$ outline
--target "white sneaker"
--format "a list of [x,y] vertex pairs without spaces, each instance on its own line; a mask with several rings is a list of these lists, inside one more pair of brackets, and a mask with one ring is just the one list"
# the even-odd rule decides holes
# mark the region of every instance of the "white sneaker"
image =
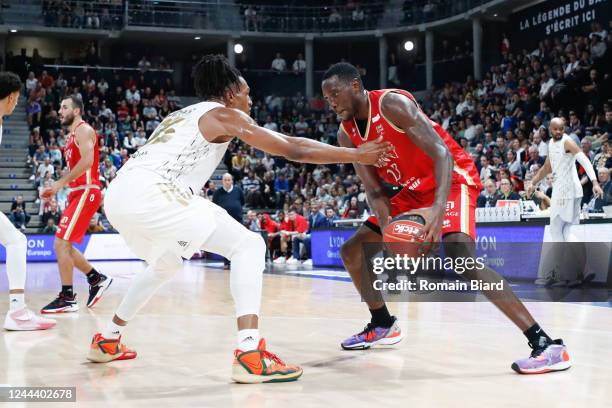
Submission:
[[18,310],[8,312],[5,319],[4,325],[4,329],[14,331],[46,330],[55,326],[57,321],[39,316],[38,316],[26,307]]
[[281,256],[279,257],[273,261],[273,264],[285,264],[286,262],[286,258],[283,256]]
[[309,259],[305,260],[302,264],[302,265],[307,266],[312,266],[312,259]]
[[291,265],[301,264],[299,260],[294,258],[295,257],[289,257],[291,258],[287,259],[286,264]]

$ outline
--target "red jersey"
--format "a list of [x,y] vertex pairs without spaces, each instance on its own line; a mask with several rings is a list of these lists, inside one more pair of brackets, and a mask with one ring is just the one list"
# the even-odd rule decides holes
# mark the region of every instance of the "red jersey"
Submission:
[[[382,89],[368,92],[370,110],[365,135],[361,135],[355,120],[347,120],[342,122],[341,126],[356,147],[368,141],[376,140],[380,136],[393,145],[394,149],[389,156],[389,161],[383,166],[376,169],[381,179],[390,184],[402,187],[412,194],[430,196],[435,193],[436,185],[433,160],[423,151],[415,145],[409,137],[403,131],[386,119],[382,113],[380,104],[384,95],[390,92],[399,93],[416,102],[415,98],[407,91],[396,89]],[[452,180],[453,185],[466,185],[481,189],[480,177],[475,164],[473,160],[451,136],[438,124],[430,120],[434,129],[443,140],[453,157],[454,161]]]
[[[92,185],[100,186],[99,173],[99,157],[98,138],[94,131],[95,136],[94,139],[94,160],[90,169],[89,169],[81,175],[69,183],[68,187],[73,189],[77,187]],[[69,170],[75,167],[81,158],[79,149],[76,142],[75,133],[74,131],[69,134],[66,143],[64,153]],[[84,120],[75,127],[75,131],[80,125],[90,126]]]

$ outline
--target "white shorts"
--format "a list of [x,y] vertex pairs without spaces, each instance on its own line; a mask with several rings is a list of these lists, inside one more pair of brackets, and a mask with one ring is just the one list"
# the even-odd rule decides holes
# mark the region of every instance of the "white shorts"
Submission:
[[223,255],[231,252],[244,234],[250,232],[228,214],[225,210],[204,198],[185,191],[151,172],[136,170],[132,170],[121,174],[110,183],[104,198],[104,208],[109,221],[120,234],[135,255],[151,264],[168,251],[188,259],[196,252],[201,249]]

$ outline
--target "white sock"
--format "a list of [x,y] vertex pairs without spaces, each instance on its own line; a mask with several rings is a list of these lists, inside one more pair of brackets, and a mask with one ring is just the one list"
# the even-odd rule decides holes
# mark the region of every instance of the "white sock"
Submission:
[[18,310],[25,307],[26,306],[24,298],[24,293],[17,293],[15,294],[9,294],[10,302],[10,311]]
[[111,320],[102,332],[102,336],[107,339],[116,339],[120,337],[121,333],[125,326],[120,326],[116,324]]
[[237,337],[238,349],[244,351],[256,350],[260,339],[259,330],[257,329],[246,329],[244,330],[239,330]]

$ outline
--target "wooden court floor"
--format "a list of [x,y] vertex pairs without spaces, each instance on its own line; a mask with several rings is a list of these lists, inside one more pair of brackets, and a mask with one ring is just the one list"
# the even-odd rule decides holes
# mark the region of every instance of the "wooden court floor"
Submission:
[[[78,313],[59,316],[57,328],[44,332],[0,332],[0,384],[16,386],[76,386],[78,407],[236,407],[245,408],[282,407],[396,407],[612,407],[612,308],[587,305],[554,303],[531,303],[527,305],[550,336],[562,337],[567,344],[574,365],[569,371],[537,376],[519,376],[510,369],[511,362],[530,353],[524,337],[489,303],[393,303],[389,307],[400,320],[405,339],[391,348],[349,352],[340,350],[339,341],[364,327],[370,316],[350,282],[282,274],[265,274],[260,330],[271,350],[288,362],[304,367],[304,376],[298,382],[281,384],[239,385],[230,382],[230,371],[235,343],[235,323],[227,271],[195,261],[185,263],[184,271],[157,294],[124,333],[124,342],[139,352],[138,359],[99,365],[89,363],[85,358],[91,337],[112,315],[133,275],[145,267],[141,262],[116,262],[94,263],[99,270],[114,277],[116,281],[93,311],[85,309],[86,281],[78,276],[75,284],[81,307]],[[59,291],[59,280],[55,264],[29,264],[26,301],[33,309],[40,309]],[[6,274],[0,265],[0,292],[7,293]],[[4,313],[8,307],[7,295],[0,297],[0,310]],[[43,407],[60,405],[44,403]]]

